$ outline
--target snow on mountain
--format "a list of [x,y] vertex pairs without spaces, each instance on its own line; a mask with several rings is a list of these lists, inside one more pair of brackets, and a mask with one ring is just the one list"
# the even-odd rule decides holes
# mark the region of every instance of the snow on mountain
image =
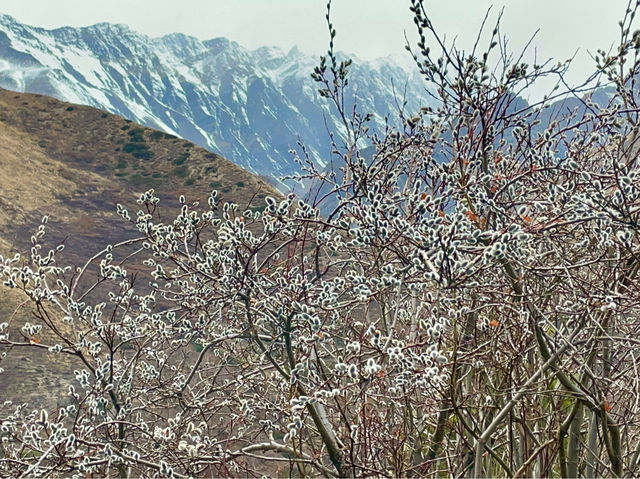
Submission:
[[[316,58],[305,55],[295,48],[286,53],[278,48],[264,47],[251,51],[223,37],[204,41],[182,34],[151,38],[121,25],[102,23],[83,28],[67,27],[51,30],[21,24],[9,16],[0,14],[0,86],[12,90],[46,94],[63,100],[97,107],[182,137],[218,153],[256,173],[275,178],[298,170],[289,151],[299,139],[314,153],[320,165],[331,150],[327,130],[340,131],[340,120],[325,99],[320,98],[310,74],[317,62]],[[360,110],[376,112],[378,125],[383,125],[385,115],[395,116],[399,102],[407,99],[407,111],[414,112],[429,101],[419,77],[387,58],[373,62],[353,61],[351,80]]]

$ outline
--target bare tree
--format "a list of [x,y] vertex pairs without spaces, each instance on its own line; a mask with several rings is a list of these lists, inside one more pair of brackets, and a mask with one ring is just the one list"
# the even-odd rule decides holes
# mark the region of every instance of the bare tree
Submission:
[[[630,29],[639,4],[631,2],[621,23],[620,47],[613,53],[597,52],[597,72],[580,87],[567,88],[562,77],[569,65],[528,65],[508,51],[497,20],[483,52],[480,46],[488,15],[471,53],[446,44],[432,24],[421,0],[410,0],[420,40],[411,51],[436,102],[415,116],[404,117],[401,129],[370,130],[371,114],[347,109],[349,60],[339,60],[332,47],[336,33],[327,14],[331,46],[312,75],[345,124],[334,136],[333,171],[320,171],[301,146],[301,178],[312,183],[310,198],[268,199],[262,214],[219,201],[215,190],[204,209],[181,198],[182,209],[172,222],[162,223],[154,215],[159,200],[152,190],[140,195],[136,214],[119,205],[118,214],[135,225],[141,237],[107,247],[80,268],[58,266],[59,249],[43,253],[44,222],[34,237],[29,257],[0,258],[0,274],[6,287],[23,291],[34,315],[17,330],[0,324],[0,345],[45,349],[52,355],[70,355],[79,363],[66,403],[54,410],[31,411],[24,405],[4,404],[1,420],[0,472],[14,476],[242,476],[259,474],[351,477],[370,476],[579,477],[638,475],[640,448],[638,363],[640,180],[637,160],[639,35]],[[557,76],[559,89],[529,105],[519,95],[544,76]]]

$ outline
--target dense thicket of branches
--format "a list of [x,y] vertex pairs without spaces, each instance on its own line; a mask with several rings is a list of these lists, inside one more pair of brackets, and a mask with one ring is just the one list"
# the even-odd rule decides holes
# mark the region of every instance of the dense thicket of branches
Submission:
[[330,23],[331,49],[313,74],[323,94],[344,119],[344,131],[337,133],[332,160],[336,172],[318,172],[302,150],[303,177],[316,183],[309,201],[269,199],[264,213],[239,210],[237,205],[220,203],[214,191],[205,208],[182,201],[182,212],[171,222],[160,222],[154,215],[158,201],[152,190],[140,196],[138,213],[119,206],[119,215],[136,225],[141,237],[107,248],[78,269],[57,265],[58,250],[43,253],[44,224],[34,236],[30,257],[0,258],[0,274],[6,287],[23,290],[35,315],[19,329],[0,324],[0,342],[10,354],[12,347],[47,348],[51,355],[70,355],[80,362],[63,405],[48,411],[5,402],[1,415],[0,472],[17,476],[243,476],[257,474],[325,476],[564,476],[635,476],[640,474],[640,375],[638,371],[640,216],[638,75],[640,36],[630,29],[637,5],[630,5],[621,24],[620,47],[611,53],[598,52],[596,79],[610,87],[595,100],[588,85],[527,105],[517,96],[540,77],[554,75],[561,86],[567,65],[527,65],[509,53],[496,25],[485,51],[463,52],[441,41],[419,0],[410,1],[421,40],[414,55],[437,102],[404,122],[404,130],[370,134],[370,115],[344,109],[349,62],[340,62],[333,53],[334,30]]

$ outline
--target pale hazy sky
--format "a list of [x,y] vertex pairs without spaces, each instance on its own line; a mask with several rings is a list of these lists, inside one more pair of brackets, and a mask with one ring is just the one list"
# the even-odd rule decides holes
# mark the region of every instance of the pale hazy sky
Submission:
[[[133,29],[152,36],[181,32],[205,39],[224,36],[250,48],[274,44],[286,50],[297,44],[306,53],[322,54],[326,49],[328,35],[324,19],[326,0],[35,0],[0,0],[0,12],[10,14],[23,23],[50,28],[66,25],[84,26],[104,21],[127,24]],[[424,0],[437,28],[449,38],[458,37],[458,44],[464,46],[472,42],[486,10],[491,4],[496,14],[504,5],[503,32],[509,37],[511,48],[522,48],[538,27],[540,31],[535,42],[538,58],[565,60],[580,48],[572,77],[576,79],[591,71],[592,62],[586,52],[610,47],[620,35],[617,23],[626,8],[627,0]],[[367,60],[391,54],[404,56],[404,31],[413,39],[415,34],[408,0],[333,0],[333,21],[338,32],[336,48]]]

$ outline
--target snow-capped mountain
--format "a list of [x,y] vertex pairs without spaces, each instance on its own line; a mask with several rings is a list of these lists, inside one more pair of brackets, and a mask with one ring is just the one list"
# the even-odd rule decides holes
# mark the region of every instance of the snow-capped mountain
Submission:
[[[289,152],[299,138],[320,163],[331,152],[328,131],[340,131],[340,121],[328,102],[317,94],[318,87],[309,76],[318,59],[303,54],[295,48],[288,52],[275,48],[264,47],[252,51],[222,37],[204,41],[181,34],[152,38],[136,32],[123,25],[103,23],[84,28],[67,27],[49,30],[25,25],[6,15],[0,15],[0,86],[13,90],[50,95],[63,100],[97,107],[182,137],[216,152],[256,173],[275,178],[298,170]],[[360,110],[378,112],[378,125],[383,125],[382,115],[396,115],[399,103],[406,99],[406,111],[413,113],[428,100],[419,76],[388,59],[367,63],[355,59],[351,71],[351,82]]]

